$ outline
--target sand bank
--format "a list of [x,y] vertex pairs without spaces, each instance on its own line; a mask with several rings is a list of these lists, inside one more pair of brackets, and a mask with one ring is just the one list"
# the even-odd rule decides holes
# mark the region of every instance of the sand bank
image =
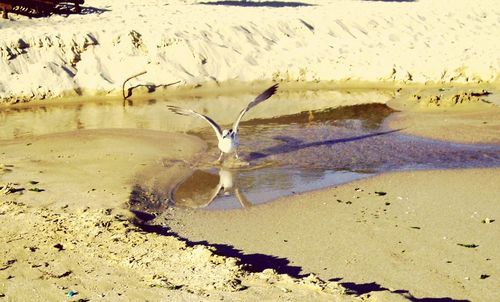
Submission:
[[144,70],[149,72],[130,84],[149,84],[151,88],[161,89],[180,80],[179,86],[216,85],[229,81],[251,82],[257,80],[293,82],[341,81],[363,81],[397,83],[475,83],[496,81],[500,70],[497,38],[500,34],[498,19],[500,12],[495,0],[475,2],[463,0],[454,2],[429,0],[411,1],[274,1],[250,2],[228,1],[186,1],[154,2],[105,0],[87,0],[82,15],[54,16],[41,19],[30,19],[12,14],[10,20],[0,20],[0,98],[4,101],[19,101],[65,95],[98,94],[120,94],[122,82],[131,75]]
[[389,101],[387,105],[400,111],[389,118],[386,123],[389,128],[400,129],[405,133],[434,139],[464,143],[475,143],[498,144],[500,140],[500,101],[498,89],[490,86],[485,89],[480,87],[473,89],[463,87],[422,89],[404,89],[400,94]]
[[[2,176],[2,183],[13,183],[20,188],[24,188],[24,193],[17,197],[17,201],[32,205],[59,208],[65,206],[71,209],[80,208],[119,208],[127,201],[137,173],[149,165],[157,165],[164,168],[164,173],[175,175],[182,172],[177,170],[175,163],[166,167],[162,163],[175,159],[177,161],[190,160],[205,149],[206,145],[199,138],[178,134],[155,131],[130,129],[112,130],[85,130],[38,136],[2,142],[2,164],[10,166]],[[29,190],[36,188],[43,189],[43,195]],[[178,145],[170,143],[174,140]]]

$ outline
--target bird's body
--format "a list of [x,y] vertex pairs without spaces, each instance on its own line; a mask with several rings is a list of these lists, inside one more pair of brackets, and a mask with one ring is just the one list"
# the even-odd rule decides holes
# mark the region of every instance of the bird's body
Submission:
[[248,110],[271,97],[276,92],[278,84],[275,84],[263,92],[259,95],[243,109],[241,111],[237,119],[234,123],[231,129],[224,130],[222,131],[220,126],[208,116],[196,112],[192,110],[169,105],[166,107],[171,111],[177,114],[188,116],[195,116],[203,119],[209,123],[214,130],[218,140],[218,147],[221,152],[218,161],[220,161],[224,154],[235,154],[236,159],[238,156],[237,152],[239,145],[239,124],[243,116]]
[[238,133],[228,130],[224,130],[222,134],[222,138],[218,142],[218,148],[224,153],[230,154],[235,153],[236,153],[239,146],[239,140]]

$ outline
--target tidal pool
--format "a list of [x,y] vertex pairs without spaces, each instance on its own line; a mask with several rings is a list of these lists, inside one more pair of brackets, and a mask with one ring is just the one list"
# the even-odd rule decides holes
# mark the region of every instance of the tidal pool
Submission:
[[[244,208],[274,200],[281,197],[333,186],[381,173],[390,171],[491,167],[500,166],[500,146],[490,145],[473,145],[442,142],[405,135],[400,133],[398,129],[390,130],[384,126],[384,120],[395,111],[382,104],[365,104],[345,107],[306,111],[274,118],[253,120],[242,123],[240,156],[250,165],[237,168],[221,166],[210,164],[218,154],[215,137],[210,127],[193,133],[208,141],[211,147],[198,164],[192,165],[193,173],[181,181],[172,192],[165,194],[175,206],[213,210]],[[156,195],[162,188],[155,188]]]
[[[110,101],[79,103],[37,105],[25,107],[4,107],[0,112],[0,140],[11,141],[22,138],[74,131],[81,129],[136,128],[177,132],[186,132],[200,137],[208,143],[209,149],[192,163],[182,163],[190,173],[178,180],[174,187],[157,185],[145,187],[139,178],[130,195],[136,206],[148,209],[151,198],[156,200],[155,211],[171,205],[211,210],[243,208],[271,201],[281,197],[337,185],[358,179],[389,171],[427,169],[444,169],[500,166],[500,146],[490,145],[473,145],[442,142],[405,135],[397,129],[388,129],[383,122],[390,116],[398,113],[385,105],[374,101],[388,99],[371,93],[343,94],[330,92],[325,94],[309,95],[304,99],[296,95],[277,96],[252,110],[241,124],[240,139],[240,155],[247,164],[237,168],[213,163],[218,155],[215,137],[209,125],[199,119],[171,114],[164,108],[167,103],[191,108],[211,116],[222,125],[230,125],[241,109],[254,95],[228,96],[185,99],[156,99],[136,101]],[[161,178],[163,170],[159,169],[156,177]],[[341,106],[345,103],[358,105]]]

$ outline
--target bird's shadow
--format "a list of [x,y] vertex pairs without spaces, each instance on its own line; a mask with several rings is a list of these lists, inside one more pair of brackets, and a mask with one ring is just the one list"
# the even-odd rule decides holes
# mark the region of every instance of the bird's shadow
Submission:
[[327,146],[335,145],[335,144],[351,142],[360,140],[368,138],[391,134],[402,130],[404,129],[394,129],[396,130],[383,131],[357,136],[344,138],[311,142],[306,143],[302,141],[295,138],[284,136],[278,136],[274,138],[278,140],[285,142],[281,144],[267,148],[259,152],[251,152],[249,155],[249,160],[257,160],[266,158],[273,155],[283,154],[293,152],[304,149],[312,147]]
[[296,2],[274,1],[260,1],[256,2],[252,1],[248,1],[242,0],[244,1],[230,0],[223,0],[221,1],[201,2],[197,3],[203,5],[226,6],[249,7],[268,7],[275,8],[290,7],[294,7],[315,6],[312,4],[301,2]]

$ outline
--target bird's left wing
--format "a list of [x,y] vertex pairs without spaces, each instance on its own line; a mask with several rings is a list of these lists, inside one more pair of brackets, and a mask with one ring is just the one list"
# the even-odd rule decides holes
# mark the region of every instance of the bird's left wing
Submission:
[[232,128],[233,132],[237,133],[238,131],[239,124],[244,114],[248,111],[255,106],[271,97],[276,92],[278,85],[279,84],[274,84],[259,95],[242,110],[239,115]]
[[222,131],[220,127],[217,123],[207,116],[203,115],[192,110],[170,105],[167,105],[167,109],[177,114],[187,116],[192,116],[201,118],[208,122],[211,125],[215,132],[219,140],[222,139]]

